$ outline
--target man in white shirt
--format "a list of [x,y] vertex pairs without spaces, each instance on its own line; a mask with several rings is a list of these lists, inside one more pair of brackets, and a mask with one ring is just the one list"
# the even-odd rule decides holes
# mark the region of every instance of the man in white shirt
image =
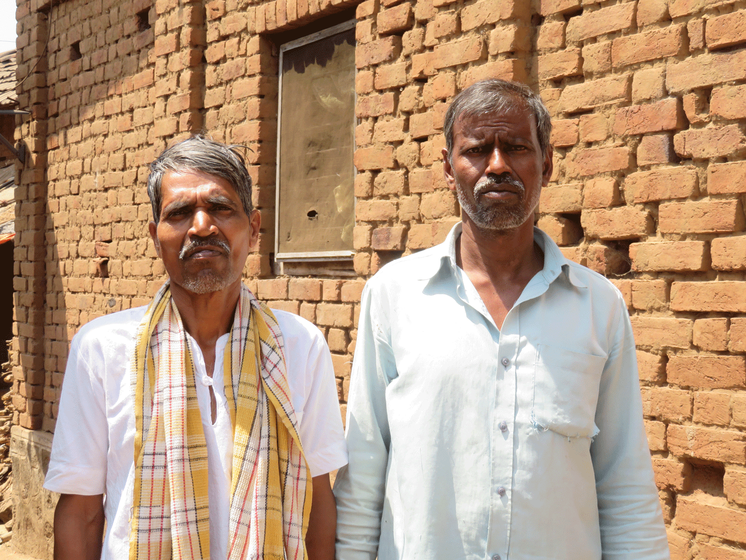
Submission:
[[363,297],[348,404],[347,433],[349,465],[340,470],[335,486],[338,509],[337,558],[341,560],[373,559],[586,560],[610,559],[657,560],[670,557],[643,424],[633,337],[623,297],[604,277],[565,259],[554,242],[533,226],[534,210],[553,170],[549,116],[539,97],[522,84],[486,79],[456,96],[445,118],[444,168],[447,185],[458,195],[463,217],[443,244],[388,264],[368,282]]
[[241,155],[230,147],[196,136],[167,149],[152,165],[147,187],[155,216],[149,231],[169,277],[149,306],[115,313],[90,322],[72,339],[45,488],[62,494],[55,513],[55,559],[206,558],[217,560],[252,558],[333,558],[336,511],[328,473],[346,464],[346,452],[331,360],[324,338],[316,327],[296,315],[267,309],[240,281],[245,261],[259,236],[260,214],[251,207],[251,181]]

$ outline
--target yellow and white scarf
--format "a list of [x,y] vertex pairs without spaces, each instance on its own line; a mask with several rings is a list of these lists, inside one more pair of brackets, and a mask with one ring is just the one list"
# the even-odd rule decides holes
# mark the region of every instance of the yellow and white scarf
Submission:
[[[311,505],[310,473],[302,449],[287,382],[283,340],[276,318],[243,284],[224,358],[224,377],[234,436],[228,552],[228,559],[302,560],[307,557],[304,542]],[[130,537],[130,560],[210,559],[207,450],[196,393],[193,361],[183,324],[167,283],[157,293],[138,329],[131,378],[136,418],[134,497]]]

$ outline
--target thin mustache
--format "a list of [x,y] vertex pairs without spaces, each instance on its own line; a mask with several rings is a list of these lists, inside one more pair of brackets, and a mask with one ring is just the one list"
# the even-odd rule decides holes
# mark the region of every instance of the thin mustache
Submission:
[[505,176],[501,177],[487,177],[479,181],[474,188],[474,193],[475,197],[479,197],[487,191],[498,185],[506,184],[518,189],[522,196],[525,192],[525,188],[522,182],[511,176]]
[[194,239],[187,245],[183,247],[179,254],[179,259],[182,260],[186,258],[195,252],[201,247],[219,247],[227,253],[230,253],[230,247],[226,242],[220,239]]

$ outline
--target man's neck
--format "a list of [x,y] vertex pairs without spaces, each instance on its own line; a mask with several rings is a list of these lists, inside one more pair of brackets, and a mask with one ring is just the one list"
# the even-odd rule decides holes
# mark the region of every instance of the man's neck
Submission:
[[[205,354],[213,350],[219,337],[228,332],[232,323],[236,306],[240,297],[241,285],[240,280],[220,291],[203,294],[196,294],[176,285],[171,285],[172,296],[181,316],[185,329],[195,340]],[[213,373],[208,368],[208,374]]]
[[498,328],[502,328],[503,321],[532,277],[543,268],[543,253],[533,239],[533,220],[529,219],[522,226],[501,232],[480,230],[464,215],[461,235],[456,244],[457,264],[467,275],[479,294]]

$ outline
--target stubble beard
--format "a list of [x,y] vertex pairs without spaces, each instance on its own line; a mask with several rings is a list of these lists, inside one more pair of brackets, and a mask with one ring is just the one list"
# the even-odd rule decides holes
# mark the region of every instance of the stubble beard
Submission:
[[[518,227],[524,224],[529,218],[538,204],[540,195],[540,189],[531,190],[530,198],[526,200],[526,190],[524,185],[519,179],[511,177],[504,177],[497,180],[491,176],[482,179],[474,186],[472,199],[466,198],[464,186],[457,180],[456,185],[457,198],[463,211],[478,228],[495,232],[500,232]],[[519,200],[511,204],[496,202],[489,204],[479,203],[480,196],[497,184],[509,184],[518,190]]]
[[231,250],[229,245],[225,241],[219,240],[202,240],[198,239],[191,242],[183,247],[179,255],[179,259],[183,263],[192,250],[201,246],[210,245],[218,246],[225,251],[228,264],[228,268],[223,274],[209,268],[200,270],[195,273],[190,272],[183,268],[183,276],[181,284],[184,289],[196,294],[204,294],[218,292],[228,287],[241,277],[241,272],[234,269],[231,264],[230,258]]

